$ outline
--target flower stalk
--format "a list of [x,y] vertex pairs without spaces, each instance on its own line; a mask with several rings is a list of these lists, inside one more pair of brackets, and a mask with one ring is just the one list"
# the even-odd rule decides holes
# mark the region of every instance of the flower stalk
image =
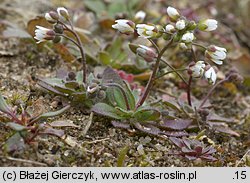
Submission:
[[160,52],[159,49],[157,49],[158,55],[155,65],[153,69],[153,71],[148,82],[145,90],[142,96],[136,105],[136,109],[142,105],[145,101],[150,91],[156,76],[156,74],[158,70],[160,64],[161,58],[165,52],[170,46],[173,42],[173,36],[168,43],[166,45]]
[[[82,63],[83,69],[83,83],[86,83],[87,73],[86,61],[86,57],[83,47],[81,40],[79,36],[73,28],[71,29],[65,24],[63,22],[59,21],[57,21],[63,25],[65,30],[68,31],[74,35],[78,44],[76,44],[78,47],[80,51]],[[73,27],[71,23],[70,22],[71,26],[72,27]]]

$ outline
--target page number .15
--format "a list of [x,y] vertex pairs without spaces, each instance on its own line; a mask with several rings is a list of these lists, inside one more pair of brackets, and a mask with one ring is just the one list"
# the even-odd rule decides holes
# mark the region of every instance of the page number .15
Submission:
[[232,179],[246,179],[247,178],[246,171],[236,171],[235,174],[236,177]]

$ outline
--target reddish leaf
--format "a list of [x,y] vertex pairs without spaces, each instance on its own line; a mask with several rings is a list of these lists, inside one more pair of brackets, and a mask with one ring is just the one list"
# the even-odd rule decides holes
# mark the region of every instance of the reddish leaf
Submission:
[[164,135],[171,137],[179,137],[188,136],[189,134],[187,132],[183,131],[162,131],[161,134]]
[[159,135],[161,132],[162,131],[158,128],[154,126],[150,125],[142,125],[139,123],[135,123],[134,126],[139,130],[145,133],[153,135]]
[[118,121],[113,121],[111,122],[114,127],[125,129],[130,129],[131,128],[129,123],[126,123]]
[[231,135],[238,137],[241,135],[231,129],[227,126],[220,126],[214,125],[213,128],[214,129],[217,131]]
[[61,120],[57,121],[53,121],[52,123],[49,124],[53,127],[69,127],[80,128],[80,126],[75,125],[72,121],[68,120],[59,121]]
[[41,132],[38,133],[41,134],[45,134],[57,136],[57,137],[62,138],[64,135],[64,131],[62,130],[54,129],[50,127],[45,127],[45,129]]
[[174,137],[169,137],[169,140],[175,144],[176,146],[181,148],[182,147],[186,145],[184,144],[182,139]]
[[163,122],[163,124],[159,124],[159,127],[168,129],[179,130],[183,130],[187,128],[192,122],[191,120],[178,119],[174,120],[163,119],[164,124]]

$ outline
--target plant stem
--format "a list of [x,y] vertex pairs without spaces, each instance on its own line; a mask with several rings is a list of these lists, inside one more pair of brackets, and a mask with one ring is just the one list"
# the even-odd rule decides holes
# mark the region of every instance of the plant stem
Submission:
[[[191,76],[190,74],[188,83],[187,88],[187,97],[188,103],[191,107],[192,106],[191,95],[191,90],[192,78],[192,74]],[[195,62],[198,62],[196,54],[191,44],[191,51],[193,58]]]
[[199,107],[199,109],[201,109],[208,99],[216,87],[224,82],[228,80],[228,77],[218,82],[214,85],[213,86],[209,91],[205,97],[203,99]]
[[57,22],[61,23],[64,26],[66,30],[72,33],[75,37],[79,46],[78,47],[80,51],[82,59],[83,69],[83,83],[86,83],[87,68],[86,65],[86,57],[83,47],[82,43],[79,36],[74,30],[69,28],[66,24],[60,21]]
[[155,80],[156,80],[168,74],[173,73],[177,73],[179,71],[185,71],[189,69],[184,68],[182,69],[178,69],[172,70],[162,74],[162,75],[159,76],[154,79]]
[[61,36],[69,40],[73,43],[78,47],[80,47],[80,45],[73,39],[63,34],[56,34],[57,36]]
[[198,46],[206,50],[208,48],[200,44],[193,42],[192,41],[192,45]]
[[[166,61],[161,58],[160,60],[164,63],[169,67],[171,68],[173,72],[175,72],[186,85],[188,85],[187,81],[186,81],[182,75],[178,73],[176,69]],[[158,47],[153,40],[149,39],[149,40],[155,48],[158,54],[160,53],[160,51]]]
[[176,69],[165,60],[162,59],[160,60],[174,71],[176,71],[175,73],[176,73],[183,82],[187,85],[188,85],[188,83],[181,74],[177,72]]
[[169,47],[173,42],[173,36],[168,43],[166,45],[160,52],[158,55],[153,71],[148,82],[145,90],[142,96],[136,105],[136,109],[142,105],[146,99],[150,91],[154,81],[154,79],[158,70],[159,65],[161,60],[161,56],[162,57],[164,53]]
[[187,97],[188,103],[191,107],[192,106],[191,97],[191,86],[192,80],[192,76],[190,75],[188,84],[187,89]]

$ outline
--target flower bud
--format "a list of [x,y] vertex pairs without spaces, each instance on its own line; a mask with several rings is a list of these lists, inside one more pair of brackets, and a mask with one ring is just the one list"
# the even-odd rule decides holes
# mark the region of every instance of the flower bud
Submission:
[[195,38],[193,33],[192,32],[188,32],[184,34],[181,39],[184,43],[191,43]]
[[59,34],[62,34],[64,30],[63,26],[60,24],[55,24],[54,27],[54,31]]
[[175,27],[173,25],[169,24],[167,26],[166,24],[165,30],[166,32],[171,34],[175,32]]
[[75,72],[69,72],[68,74],[68,78],[70,81],[75,80],[76,80],[76,76]]
[[196,29],[197,25],[195,22],[196,21],[190,21],[187,26],[187,30],[192,31]]
[[53,38],[53,43],[59,43],[61,41],[61,37],[59,36],[55,36],[54,40]]
[[69,14],[67,9],[63,7],[58,7],[57,10],[58,15],[61,17],[66,18],[64,19],[69,20]]
[[184,29],[186,25],[185,24],[185,20],[180,20],[176,22],[176,29],[181,30],[183,30]]
[[212,19],[205,19],[207,20],[203,20],[198,23],[198,28],[203,31],[212,31],[216,29],[217,29],[217,24],[218,22],[216,20]]
[[140,56],[144,58],[147,62],[152,62],[157,56],[156,52],[151,48],[148,47],[143,45],[138,45],[140,46],[136,49],[136,53]]
[[104,90],[100,90],[98,93],[97,97],[102,100],[106,98],[106,92]]
[[52,11],[50,11],[50,12],[45,14],[45,18],[49,23],[53,23],[52,24],[57,22],[59,18],[59,16],[56,12]]
[[226,58],[226,54],[227,50],[224,48],[212,45],[210,46],[209,46],[205,52],[205,56],[210,60],[219,65],[222,65],[223,64],[223,60]]
[[175,22],[179,19],[177,18],[180,18],[180,15],[178,11],[174,8],[169,6],[167,9],[167,13],[171,21]]
[[144,22],[142,21],[145,19],[146,15],[147,14],[143,11],[138,11],[135,15],[134,19],[135,17],[135,22],[138,23]]
[[134,33],[135,23],[130,20],[121,19],[114,21],[117,23],[113,25],[112,24],[112,28],[117,29],[120,33],[127,34],[127,35],[130,34]]

